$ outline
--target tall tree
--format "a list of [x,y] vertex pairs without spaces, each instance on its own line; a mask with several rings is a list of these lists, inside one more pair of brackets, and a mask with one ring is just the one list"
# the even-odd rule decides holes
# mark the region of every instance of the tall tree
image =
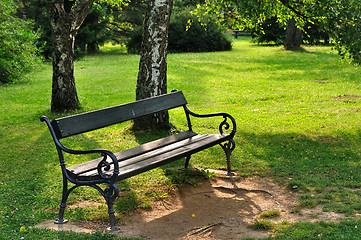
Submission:
[[[173,2],[172,0],[150,0],[148,3],[148,7],[144,22],[142,47],[139,68],[136,91],[136,100],[152,97],[167,93],[167,56],[168,34],[168,30],[171,13]],[[167,111],[136,120],[134,124],[135,128],[142,129],[151,127],[156,128],[165,128],[169,127],[169,117]]]
[[296,21],[294,17],[293,17],[287,21],[286,35],[284,41],[284,46],[286,50],[290,50],[297,49],[301,47],[302,39],[302,33],[301,29],[297,28],[296,23]]
[[63,112],[69,110],[71,111],[77,109],[80,105],[76,90],[74,74],[74,46],[76,33],[90,10],[94,0],[49,0],[50,21],[54,40],[53,53],[53,70],[52,93],[51,110],[55,112]]

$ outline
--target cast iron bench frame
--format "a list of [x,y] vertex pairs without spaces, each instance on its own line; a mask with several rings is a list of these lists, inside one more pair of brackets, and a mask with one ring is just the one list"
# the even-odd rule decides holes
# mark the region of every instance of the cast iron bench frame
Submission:
[[[232,176],[230,157],[235,145],[233,138],[236,132],[236,123],[234,118],[226,113],[200,114],[194,113],[187,108],[187,101],[181,91],[173,91],[171,93],[133,102],[116,106],[70,116],[56,119],[51,121],[45,116],[41,116],[41,121],[45,121],[53,138],[59,158],[63,177],[63,185],[62,198],[59,211],[59,217],[54,223],[61,224],[69,221],[63,217],[68,196],[78,186],[89,186],[99,191],[106,201],[111,225],[110,230],[117,230],[113,204],[119,192],[116,182],[166,164],[185,157],[185,168],[187,168],[192,154],[219,144],[223,149],[226,155],[227,165],[227,174]],[[151,114],[183,106],[188,125],[188,130],[180,133],[163,138],[132,148],[116,153],[104,149],[76,150],[65,147],[60,140],[64,138],[91,131]],[[206,135],[198,134],[193,131],[191,117],[203,118],[212,117],[224,117],[219,126],[219,133]],[[63,153],[76,154],[81,155],[99,153],[102,157],[67,168]],[[108,188],[102,189],[98,184],[108,184]],[[72,187],[68,188],[68,182],[74,183]],[[226,120],[230,120],[231,124]]]

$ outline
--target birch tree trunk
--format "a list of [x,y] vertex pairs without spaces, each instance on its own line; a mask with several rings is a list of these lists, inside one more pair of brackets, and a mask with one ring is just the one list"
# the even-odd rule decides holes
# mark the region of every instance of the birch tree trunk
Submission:
[[[150,0],[148,3],[148,7],[144,21],[143,36],[141,55],[136,90],[136,100],[152,97],[167,93],[167,59],[168,29],[173,1],[174,0]],[[134,120],[134,127],[138,129],[155,128],[169,128],[169,116],[167,110],[161,113]]]
[[76,34],[92,6],[94,0],[78,0],[74,1],[66,0],[49,0],[49,7],[50,21],[54,40],[53,53],[53,68],[52,89],[51,112],[58,112],[71,111],[80,107],[80,105],[76,90],[74,74],[74,46]]

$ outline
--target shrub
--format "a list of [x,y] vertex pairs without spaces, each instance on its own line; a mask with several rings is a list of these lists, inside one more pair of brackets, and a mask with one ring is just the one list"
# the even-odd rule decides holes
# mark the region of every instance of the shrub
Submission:
[[[174,13],[171,19],[169,27],[168,52],[200,52],[223,51],[232,50],[231,41],[227,39],[223,32],[219,29],[217,25],[209,21],[205,21],[205,23],[201,24],[196,17],[191,15],[188,11],[185,10],[178,13]],[[128,53],[139,53],[142,40],[142,32],[140,29],[134,32],[127,44]],[[186,29],[190,20],[192,23],[188,29]]]
[[16,8],[12,0],[0,0],[0,21],[3,24],[0,24],[0,82],[5,83],[12,82],[22,78],[24,74],[32,70],[37,61],[36,50],[34,43],[36,39],[36,35],[32,31],[31,23],[23,20],[15,16]]
[[127,43],[126,44],[127,49],[128,53],[137,54],[138,54],[141,52],[142,34],[142,27],[140,27],[134,31],[133,32],[130,36],[130,37]]
[[278,45],[283,44],[286,32],[286,31],[283,25],[278,22],[276,17],[271,17],[273,18],[267,19],[258,26],[252,31],[253,39],[255,42],[260,43],[272,43]]
[[[205,20],[204,25],[200,23],[196,17],[191,15],[188,11],[185,10],[181,12],[174,14],[171,20],[169,28],[169,39],[168,46],[169,52],[200,52],[221,51],[232,50],[231,41],[227,39],[223,33],[218,27],[217,25],[209,21]],[[186,30],[189,21],[192,22],[188,30]]]

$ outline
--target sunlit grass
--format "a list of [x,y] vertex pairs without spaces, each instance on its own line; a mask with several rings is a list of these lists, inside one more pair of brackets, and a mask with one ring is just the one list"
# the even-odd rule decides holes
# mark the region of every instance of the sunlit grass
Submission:
[[[198,113],[228,112],[236,118],[238,131],[235,138],[237,146],[232,156],[232,167],[242,176],[267,176],[302,194],[300,208],[322,204],[326,210],[346,213],[351,217],[361,212],[361,133],[360,129],[361,123],[361,69],[340,61],[330,47],[305,47],[305,51],[295,52],[284,51],[281,47],[251,45],[246,37],[234,42],[234,48],[231,52],[168,54],[168,90],[177,89],[183,91],[189,103],[189,108]],[[51,87],[51,64],[45,64],[43,70],[33,73],[29,82],[0,86],[1,115],[0,126],[0,171],[1,175],[0,190],[0,238],[7,238],[12,235],[21,237],[20,226],[29,227],[44,219],[55,219],[61,195],[61,173],[54,145],[45,125],[38,120],[41,115],[47,115],[52,119],[61,115],[50,113]],[[78,94],[84,111],[97,109],[134,101],[139,59],[139,55],[125,54],[123,47],[108,45],[101,49],[101,53],[88,56],[75,63],[75,75]],[[76,141],[64,141],[72,147],[101,147],[116,151],[128,148],[168,134],[148,132],[134,134],[127,123],[104,130],[74,137]],[[121,183],[126,192],[142,204],[147,203],[145,197],[166,194],[173,186],[163,167],[130,179]],[[192,157],[190,165],[208,168],[225,168],[225,157],[221,147],[214,147]],[[83,199],[93,199],[98,202],[101,197],[95,191],[82,188],[70,196],[69,202],[74,203]],[[194,121],[195,131],[212,133],[217,131],[220,120]],[[171,122],[178,130],[187,129],[185,118],[181,110],[170,111]],[[73,216],[66,212],[67,218],[80,219],[84,211],[73,210]],[[75,156],[69,160],[69,164],[74,164],[82,160]],[[180,161],[166,167],[183,165]],[[44,231],[34,231],[40,235]]]

